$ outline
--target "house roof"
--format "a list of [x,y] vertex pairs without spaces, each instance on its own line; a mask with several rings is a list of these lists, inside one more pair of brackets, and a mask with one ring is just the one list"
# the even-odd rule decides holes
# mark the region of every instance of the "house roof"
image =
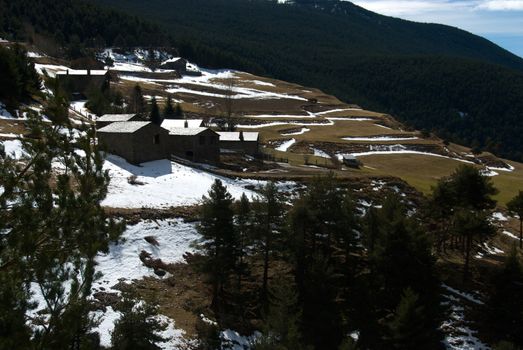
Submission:
[[182,128],[184,127],[180,128],[170,128],[166,129],[169,130],[169,135],[190,136],[199,134],[204,131],[209,130],[211,130],[205,127],[187,128]]
[[[58,71],[57,70],[56,75],[89,75],[87,70],[79,70],[67,69],[69,70],[62,71]],[[107,74],[108,70],[90,70],[90,75],[99,75],[99,76]]]
[[172,128],[183,128],[185,127],[185,123],[187,120],[188,128],[194,128],[203,127],[203,120],[201,119],[186,119],[188,120],[180,119],[164,119],[161,125],[162,127],[167,129]]
[[121,122],[128,121],[137,115],[135,114],[105,114],[103,115],[97,119],[97,121],[110,122]]
[[101,133],[133,133],[146,126],[154,123],[145,121],[125,121],[123,122],[117,122],[113,123],[101,128],[96,132]]
[[[240,138],[240,132],[218,132],[218,133],[220,137],[220,141],[241,141]],[[246,141],[257,141],[259,137],[259,132],[243,132],[243,140]]]

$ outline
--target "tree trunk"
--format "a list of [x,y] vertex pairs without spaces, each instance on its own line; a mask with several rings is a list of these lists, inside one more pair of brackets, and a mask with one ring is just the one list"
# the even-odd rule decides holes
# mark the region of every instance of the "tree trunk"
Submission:
[[523,249],[523,217],[520,217],[520,249]]
[[269,260],[269,248],[270,241],[268,236],[265,243],[264,262],[263,281],[262,292],[263,300],[265,301],[267,296],[268,280]]
[[470,252],[471,248],[471,242],[472,238],[471,234],[467,234],[465,238],[465,259],[464,268],[463,281],[467,281],[468,280],[469,270]]

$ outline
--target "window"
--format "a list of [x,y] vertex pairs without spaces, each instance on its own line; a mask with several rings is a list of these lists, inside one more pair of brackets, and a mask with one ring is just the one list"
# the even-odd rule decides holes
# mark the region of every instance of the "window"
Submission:
[[199,144],[201,145],[205,145],[205,136],[200,136],[199,139]]
[[153,144],[160,144],[160,136],[161,135],[157,134],[155,136],[154,134],[153,140]]

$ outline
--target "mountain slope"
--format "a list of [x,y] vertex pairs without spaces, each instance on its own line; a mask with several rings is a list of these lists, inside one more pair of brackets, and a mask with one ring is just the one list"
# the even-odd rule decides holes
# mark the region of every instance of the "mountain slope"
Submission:
[[523,147],[519,135],[523,132],[522,103],[523,60],[483,38],[458,29],[442,25],[416,23],[372,13],[349,2],[327,1],[303,1],[294,5],[280,5],[274,2],[261,0],[153,0],[145,2],[140,0],[95,0],[100,3],[161,23],[175,39],[183,55],[206,66],[236,68],[320,88],[348,102],[389,113],[415,127],[432,131],[453,141],[488,150],[509,158],[521,160]]

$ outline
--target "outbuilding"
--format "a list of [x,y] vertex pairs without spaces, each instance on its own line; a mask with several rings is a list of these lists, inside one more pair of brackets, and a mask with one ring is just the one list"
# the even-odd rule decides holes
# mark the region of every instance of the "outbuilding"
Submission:
[[236,132],[218,132],[220,138],[219,145],[221,152],[233,152],[242,153],[250,155],[257,155],[259,152],[259,132],[249,132],[240,131]]
[[126,159],[129,163],[137,164],[149,161],[166,158],[169,153],[167,149],[169,133],[169,131],[151,122],[143,121],[124,121],[122,122],[114,122],[97,130],[97,134],[98,142],[104,147],[106,151],[120,156]]
[[177,127],[168,129],[168,149],[171,154],[195,162],[202,162],[214,164],[219,163],[219,158],[220,154],[219,147],[219,135],[211,129],[203,127],[190,128],[188,127]]

